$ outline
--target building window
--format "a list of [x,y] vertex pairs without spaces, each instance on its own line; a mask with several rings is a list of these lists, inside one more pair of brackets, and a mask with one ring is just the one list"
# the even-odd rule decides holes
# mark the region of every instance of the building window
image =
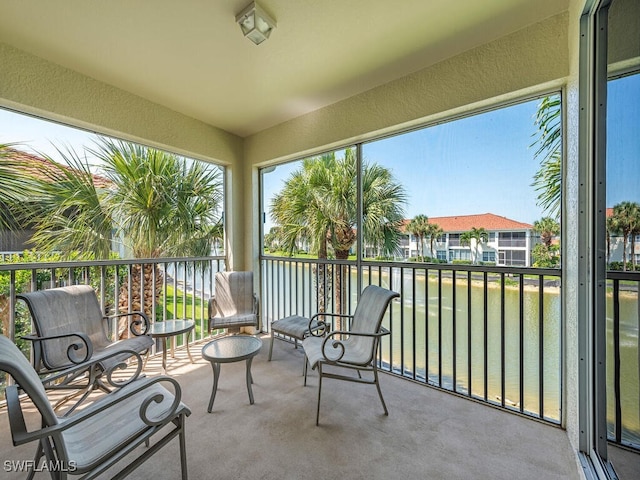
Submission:
[[503,247],[526,247],[526,236],[525,232],[500,232],[498,239],[498,246]]
[[446,250],[437,250],[436,253],[436,257],[439,261],[443,261],[446,262],[447,260],[447,254]]
[[526,266],[526,256],[525,251],[519,250],[499,250],[499,265],[510,266]]
[[488,262],[495,263],[496,259],[496,253],[493,251],[489,251],[485,252],[482,252],[482,262]]
[[459,260],[467,261],[471,260],[471,254],[470,250],[462,249],[452,249],[450,250],[449,251],[449,261],[454,262],[452,261]]
[[449,233],[448,236],[449,246],[460,246],[460,234],[458,233]]

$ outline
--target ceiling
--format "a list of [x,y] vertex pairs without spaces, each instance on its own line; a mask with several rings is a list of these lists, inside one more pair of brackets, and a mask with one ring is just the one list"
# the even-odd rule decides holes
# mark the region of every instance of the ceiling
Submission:
[[234,17],[251,1],[247,0],[66,0],[62,2],[47,0],[3,0],[0,6],[0,41],[227,131],[243,137],[375,87],[517,30],[567,9],[569,0],[262,0],[260,4],[278,23],[269,40],[257,46],[243,37]]

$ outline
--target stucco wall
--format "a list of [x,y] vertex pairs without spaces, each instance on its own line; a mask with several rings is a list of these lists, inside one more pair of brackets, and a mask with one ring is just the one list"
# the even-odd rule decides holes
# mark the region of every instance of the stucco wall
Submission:
[[245,159],[253,165],[298,154],[358,140],[423,122],[432,116],[531,88],[562,79],[568,75],[568,43],[567,34],[568,16],[566,12],[490,43],[474,49],[387,84],[258,133],[245,139]]
[[[77,127],[167,150],[190,157],[213,161],[227,166],[230,179],[241,183],[244,174],[242,138],[149,101],[14,48],[0,42],[0,105]],[[226,200],[227,219],[242,215],[244,207],[244,199],[241,188],[232,188],[232,182],[228,182],[230,196]],[[245,247],[243,240],[246,236],[241,230],[242,221],[229,224],[227,251],[242,252]]]
[[0,105],[86,129],[200,158],[217,161],[226,164],[233,164],[242,158],[242,139],[236,136],[136,96],[49,62],[0,42]]

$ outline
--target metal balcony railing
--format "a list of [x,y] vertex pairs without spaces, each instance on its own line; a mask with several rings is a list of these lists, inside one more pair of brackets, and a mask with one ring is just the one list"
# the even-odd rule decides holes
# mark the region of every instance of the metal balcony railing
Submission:
[[[33,330],[26,305],[16,301],[17,293],[75,284],[88,284],[93,286],[105,314],[115,314],[133,310],[144,311],[152,322],[178,318],[194,320],[196,326],[189,341],[199,341],[209,335],[207,329],[207,303],[213,294],[213,277],[216,272],[225,270],[225,257],[219,256],[199,257],[94,261],[78,261],[39,263],[10,263],[0,264],[0,317],[2,333],[15,341],[28,357],[30,353],[30,343],[20,338]],[[177,345],[185,345],[186,335],[176,339]],[[0,375],[0,388],[5,380],[3,371]],[[118,326],[114,323],[113,336]]]
[[327,311],[353,313],[360,292],[367,284],[376,284],[399,292],[401,296],[390,308],[384,324],[393,333],[383,340],[379,360],[381,369],[408,379],[451,391],[492,405],[557,424],[562,423],[562,356],[561,275],[557,269],[543,269],[411,263],[364,262],[359,266],[354,262],[308,260],[277,257],[262,257],[262,298],[265,323],[293,314],[309,316],[323,308]]
[[[381,368],[392,374],[555,424],[562,424],[563,377],[561,275],[557,269],[546,269],[419,263],[363,262],[262,257],[261,262],[260,305],[264,325],[290,314],[309,316],[320,310],[353,313],[361,290],[368,284],[377,284],[399,292],[402,296],[393,303],[384,322],[393,334],[383,340],[379,361]],[[213,295],[214,273],[225,269],[225,256],[212,257],[70,262],[0,264],[0,318],[3,333],[16,341],[28,356],[30,344],[19,337],[32,331],[27,309],[14,299],[20,291],[81,283],[91,284],[95,288],[105,313],[121,312],[123,308],[146,310],[153,321],[181,318],[193,319],[197,324],[190,341],[199,341],[207,337],[207,301]],[[610,441],[640,450],[640,348],[638,336],[640,329],[640,272],[608,272],[607,319],[608,412]],[[144,291],[149,284],[159,295],[145,298]],[[178,345],[183,344],[187,338],[178,338]]]

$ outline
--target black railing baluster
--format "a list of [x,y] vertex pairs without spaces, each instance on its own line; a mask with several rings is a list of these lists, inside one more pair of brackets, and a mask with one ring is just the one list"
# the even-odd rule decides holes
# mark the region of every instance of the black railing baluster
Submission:
[[484,370],[483,387],[483,397],[485,402],[488,401],[488,272],[483,272],[483,293],[484,311],[483,346],[483,366]]
[[467,394],[470,398],[472,395],[472,298],[471,294],[472,290],[472,275],[470,270],[467,273],[467,390],[468,388]]
[[500,357],[501,375],[500,379],[501,389],[501,397],[500,402],[502,407],[505,407],[506,388],[505,375],[505,360],[506,356],[505,345],[505,283],[506,277],[503,271],[500,276],[500,349]]
[[539,390],[538,394],[539,400],[539,418],[544,418],[544,278],[541,274],[539,277],[538,302],[538,334],[539,338],[538,345],[538,370]]
[[442,321],[442,270],[438,270],[438,338],[438,380],[437,386],[442,387]]
[[614,387],[614,402],[615,408],[614,429],[615,441],[620,444],[622,440],[622,423],[621,400],[620,369],[620,304],[619,300],[620,290],[620,281],[616,278],[613,282],[613,348],[614,370],[614,377],[613,381]]
[[457,273],[454,269],[452,272],[452,383],[452,390],[457,393],[457,340],[456,336],[457,332],[456,328],[457,318]]
[[525,401],[524,392],[525,379],[524,362],[524,275],[520,273],[519,278],[519,397],[520,413],[524,412],[524,405]]

